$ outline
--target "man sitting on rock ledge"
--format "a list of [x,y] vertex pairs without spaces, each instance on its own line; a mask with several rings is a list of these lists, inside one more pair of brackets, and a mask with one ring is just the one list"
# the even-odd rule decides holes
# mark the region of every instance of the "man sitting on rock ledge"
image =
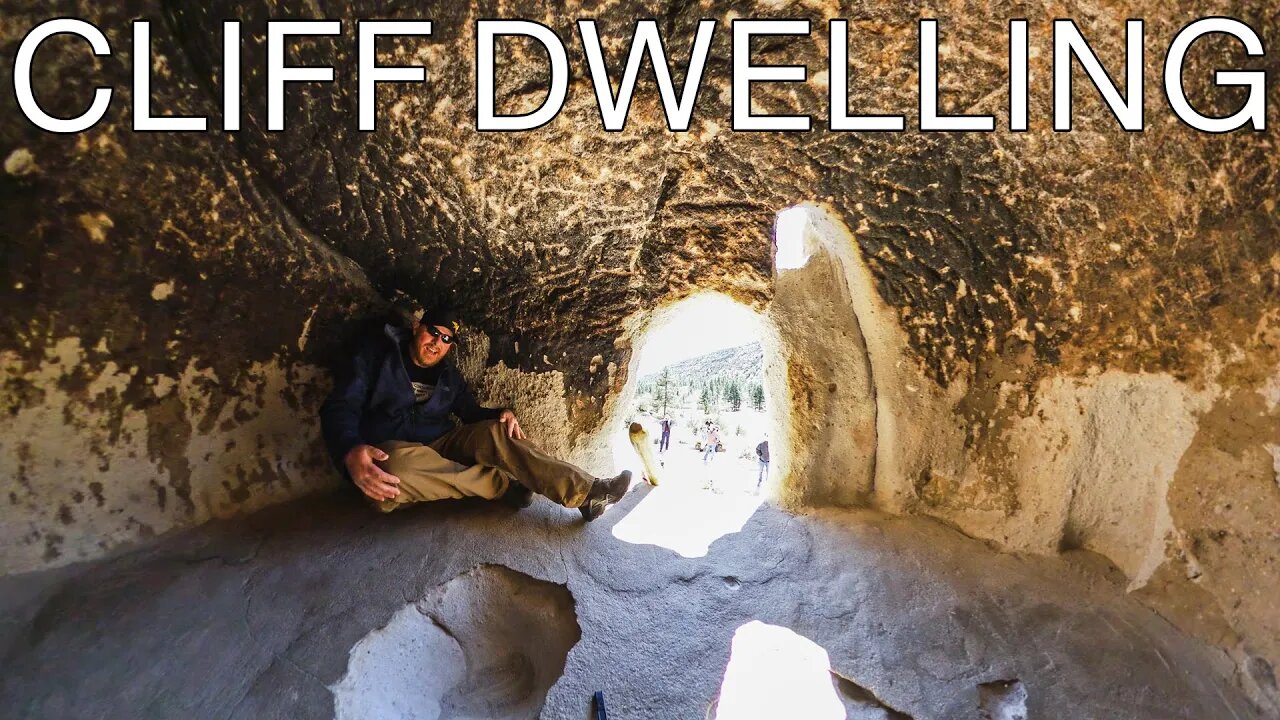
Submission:
[[[411,331],[392,324],[357,351],[321,408],[322,431],[330,453],[358,488],[384,513],[411,503],[468,497],[503,500],[517,507],[527,507],[535,491],[566,507],[578,508],[587,522],[595,519],[627,492],[630,480],[629,470],[609,479],[597,479],[579,468],[551,456],[527,441],[513,410],[480,407],[455,364],[446,360],[462,326],[455,313],[446,309],[428,310]],[[455,428],[450,415],[456,415],[464,424]]]

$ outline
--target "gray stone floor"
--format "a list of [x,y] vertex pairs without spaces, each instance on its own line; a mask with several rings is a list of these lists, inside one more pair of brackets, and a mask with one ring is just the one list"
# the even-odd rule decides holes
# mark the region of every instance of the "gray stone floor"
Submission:
[[[772,626],[773,637],[792,636],[826,651],[831,676],[816,680],[855,718],[1017,718],[1025,701],[1027,718],[1194,720],[1260,717],[1231,685],[1222,655],[1182,636],[1160,617],[1124,596],[1118,580],[1090,556],[1039,558],[997,553],[934,522],[859,511],[819,511],[797,517],[764,505],[740,529],[711,543],[705,557],[686,557],[659,546],[617,539],[612,528],[659,492],[644,486],[590,526],[543,499],[521,512],[482,503],[441,503],[380,517],[348,495],[314,498],[164,538],[151,547],[101,562],[0,580],[0,656],[5,657],[0,699],[6,718],[225,718],[422,717],[518,717],[537,707],[548,683],[542,718],[588,718],[593,691],[604,690],[611,720],[712,717],[739,629]],[[741,699],[718,698],[722,714]]]

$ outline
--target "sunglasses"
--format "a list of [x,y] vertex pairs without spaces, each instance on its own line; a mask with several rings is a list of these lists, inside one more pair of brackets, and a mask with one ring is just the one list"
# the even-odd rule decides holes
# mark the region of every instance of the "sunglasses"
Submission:
[[455,336],[440,332],[433,326],[427,326],[427,330],[433,337],[441,340],[444,344],[449,345],[453,343],[456,339]]

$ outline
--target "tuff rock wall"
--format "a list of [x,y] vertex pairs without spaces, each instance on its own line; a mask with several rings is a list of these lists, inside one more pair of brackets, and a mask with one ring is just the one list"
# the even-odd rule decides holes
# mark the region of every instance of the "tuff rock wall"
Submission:
[[[73,561],[164,531],[337,484],[319,445],[314,414],[340,343],[362,317],[425,297],[453,296],[484,336],[466,366],[495,400],[538,399],[531,426],[546,443],[587,460],[627,378],[630,345],[649,311],[699,290],[717,290],[768,313],[776,286],[770,234],[777,211],[812,202],[812,242],[845,282],[849,307],[822,353],[778,330],[780,351],[799,369],[770,384],[788,405],[794,466],[782,496],[797,504],[862,501],[893,511],[927,513],[1010,549],[1043,552],[1084,549],[1104,554],[1130,578],[1130,587],[1177,625],[1231,652],[1256,699],[1273,703],[1280,652],[1280,482],[1280,220],[1274,79],[1269,132],[1207,135],[1190,130],[1169,113],[1159,93],[1163,47],[1192,18],[1221,13],[1246,20],[1274,45],[1280,24],[1272,2],[1050,3],[818,3],[434,3],[412,8],[371,2],[0,2],[0,83],[10,84],[16,44],[38,21],[66,14],[91,20],[109,35],[115,54],[98,59],[72,39],[54,39],[38,55],[37,94],[53,114],[78,115],[97,84],[117,87],[106,121],[77,137],[41,134],[19,118],[12,94],[0,92],[0,211],[6,217],[0,287],[5,431],[0,435],[2,566],[9,573]],[[1008,18],[1031,20],[1031,132],[850,134],[825,131],[827,18],[851,20],[851,109],[916,115],[916,20],[941,18],[943,112],[992,112],[1004,126]],[[624,56],[633,19],[656,17],[681,65],[699,18],[721,20],[691,132],[670,134],[646,72],[624,133],[603,133],[572,20],[597,18],[613,62]],[[514,134],[474,133],[474,19],[535,18],[556,30],[569,48],[573,74],[565,112],[541,130]],[[1074,132],[1050,131],[1050,20],[1073,17],[1109,68],[1122,62],[1124,19],[1144,17],[1148,41],[1146,133],[1124,133],[1078,70]],[[218,115],[221,20],[244,21],[245,129],[237,134],[135,134],[129,129],[130,21],[152,19],[154,106],[164,113]],[[813,38],[759,42],[757,63],[809,65],[807,84],[757,86],[753,100],[761,111],[813,113],[813,133],[731,133],[729,21],[732,17],[811,17]],[[282,17],[343,18],[345,36],[295,43],[292,62],[337,65],[336,85],[290,86],[288,133],[265,133],[264,21]],[[356,131],[355,18],[432,18],[434,37],[386,43],[384,62],[427,66],[429,84],[381,89],[378,133]],[[1186,70],[1193,105],[1223,115],[1242,102],[1240,91],[1209,86],[1215,68],[1279,68],[1218,37],[1196,44]],[[850,492],[821,472],[817,443],[854,443],[814,417],[841,394],[874,429],[874,454],[860,425],[858,487]],[[535,48],[512,44],[498,70],[499,109],[514,113],[542,102],[546,59]],[[823,353],[867,354],[862,370],[824,366]]]

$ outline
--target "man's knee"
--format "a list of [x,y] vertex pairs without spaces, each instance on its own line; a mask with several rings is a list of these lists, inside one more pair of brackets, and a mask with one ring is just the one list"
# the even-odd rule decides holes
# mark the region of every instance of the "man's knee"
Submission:
[[497,442],[501,443],[510,439],[507,433],[507,426],[499,420],[487,420],[480,423],[483,427],[486,433]]
[[[471,456],[485,448],[495,448],[503,446],[508,440],[506,433],[506,427],[499,420],[485,420],[466,424],[449,436],[453,438],[451,447],[461,454]],[[473,456],[466,460],[467,464],[472,464],[476,461]]]
[[410,460],[412,456],[412,452],[406,447],[387,447],[381,448],[387,455],[387,459],[373,462],[377,467],[385,472],[398,477],[410,469]]
[[418,470],[420,464],[415,462],[413,457],[403,453],[398,454],[391,454],[387,460],[374,463],[383,471],[398,478],[403,478],[413,473]]

